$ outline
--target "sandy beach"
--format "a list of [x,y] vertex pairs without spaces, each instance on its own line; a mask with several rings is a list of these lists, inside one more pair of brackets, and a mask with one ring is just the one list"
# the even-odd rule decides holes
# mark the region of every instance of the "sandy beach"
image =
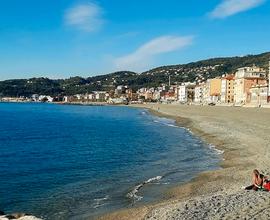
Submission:
[[243,187],[251,184],[251,173],[253,169],[257,168],[266,175],[270,174],[270,109],[209,106],[159,105],[161,104],[148,104],[146,105],[137,105],[133,107],[148,108],[154,114],[175,119],[179,126],[185,127],[208,143],[215,145],[217,149],[224,151],[223,158],[220,165],[223,168],[215,171],[202,173],[187,184],[181,185],[172,189],[164,195],[164,199],[157,203],[137,208],[123,210],[100,217],[99,219],[164,219],[270,219],[270,213],[269,192],[244,191]]

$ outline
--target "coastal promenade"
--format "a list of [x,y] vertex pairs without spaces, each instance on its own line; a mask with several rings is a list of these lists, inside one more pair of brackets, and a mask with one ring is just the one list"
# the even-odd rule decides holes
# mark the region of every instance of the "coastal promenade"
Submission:
[[144,105],[136,105],[133,107],[145,108],[149,109],[154,114],[165,117],[174,118],[179,125],[187,128],[196,135],[201,137],[205,141],[213,145],[219,150],[224,151],[223,158],[220,165],[222,169],[201,174],[189,183],[173,188],[164,196],[164,200],[157,203],[142,207],[124,210],[101,217],[100,219],[239,219],[270,219],[270,215],[269,192],[264,192],[246,191],[242,188],[251,184],[251,173],[253,169],[257,168],[266,175],[270,175],[270,109],[258,108],[244,108],[212,106],[194,106],[176,105],[146,104]]

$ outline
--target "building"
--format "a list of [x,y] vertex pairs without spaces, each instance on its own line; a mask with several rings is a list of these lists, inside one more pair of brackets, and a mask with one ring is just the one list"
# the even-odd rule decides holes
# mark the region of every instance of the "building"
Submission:
[[210,93],[210,80],[207,80],[206,82],[202,84],[202,103],[205,104],[209,104],[211,102]]
[[185,83],[183,83],[179,86],[175,88],[176,100],[181,103],[192,102],[194,101],[195,93],[195,89],[196,85],[195,83],[187,82]]
[[190,103],[194,102],[195,94],[195,89],[196,85],[195,83],[191,83],[186,86],[187,96],[187,102]]
[[220,99],[221,103],[226,103],[227,88],[227,80],[224,76],[221,80],[221,95]]
[[149,91],[146,91],[144,94],[145,100],[151,101],[153,98],[153,92]]
[[182,103],[186,103],[187,101],[187,97],[186,86],[187,85],[183,84],[179,86],[178,85],[177,96],[178,94],[177,100]]
[[172,90],[167,91],[169,92],[165,92],[165,97],[164,95],[165,101],[163,98],[164,101],[169,102],[173,102],[177,100],[177,98],[174,91]]
[[223,76],[221,80],[221,97],[220,99],[221,103],[234,103],[234,75],[232,74],[224,76]]
[[160,100],[165,98],[165,91],[161,90],[156,90],[153,94],[153,100],[157,101],[161,101]]
[[234,75],[229,75],[227,76],[226,77],[226,86],[227,84],[226,91],[226,97],[225,102],[228,103],[234,103],[234,82],[235,78],[234,80]]
[[213,78],[215,79],[210,79],[210,96],[211,102],[212,102],[216,103],[221,101],[221,91],[222,79],[220,78]]
[[251,94],[250,89],[258,85],[263,85],[267,84],[266,77],[266,71],[265,71],[261,68],[254,66],[253,67],[249,67],[239,68],[237,71],[235,75],[234,88],[234,103],[237,105],[241,105],[250,103],[252,98],[251,99]]
[[128,100],[132,100],[133,94],[133,93],[132,89],[128,89],[127,88],[126,93]]
[[270,102],[270,62],[269,60],[269,64],[268,77],[268,102]]
[[200,84],[196,85],[196,86],[194,90],[194,102],[198,104],[203,102],[203,88],[204,84]]
[[117,104],[115,105],[120,104],[128,104],[128,102],[127,98],[109,98],[108,103],[113,104]]
[[130,100],[133,101],[138,101],[138,94],[136,93],[131,93],[131,95],[129,97]]
[[262,68],[258,67],[254,65],[252,66],[254,67],[245,67],[237,69],[237,72],[235,74],[235,78],[254,78],[252,77],[259,78],[265,78],[266,76],[266,71]]
[[100,91],[102,92],[98,91],[100,92],[93,92],[95,93],[95,97],[96,101],[101,102],[105,102],[106,100],[106,92]]
[[116,87],[118,88],[115,89],[115,93],[114,91],[115,96],[119,97],[120,96],[124,93],[125,93],[125,92],[127,88],[128,87],[122,86],[124,85],[120,85]]
[[88,97],[89,101],[94,102],[96,102],[96,94],[89,94]]
[[266,84],[262,85],[253,85],[250,89],[250,104],[257,106],[257,107],[261,107],[263,105],[267,104],[268,100],[268,85]]
[[40,101],[39,100],[39,95],[37,94],[33,94],[31,97],[34,102]]

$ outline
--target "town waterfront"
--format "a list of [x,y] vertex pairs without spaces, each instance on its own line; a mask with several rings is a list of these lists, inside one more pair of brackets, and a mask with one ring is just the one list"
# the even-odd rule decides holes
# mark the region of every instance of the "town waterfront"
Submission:
[[161,199],[166,190],[178,184],[187,182],[203,171],[218,169],[218,165],[221,156],[215,149],[196,137],[186,129],[176,126],[173,120],[153,116],[143,109],[135,109],[126,107],[96,106],[68,106],[60,105],[27,103],[23,104],[13,103],[0,103],[0,113],[1,117],[0,130],[0,170],[3,178],[0,184],[0,209],[10,213],[19,212],[27,212],[46,219],[83,219],[92,217],[122,208],[134,207]]

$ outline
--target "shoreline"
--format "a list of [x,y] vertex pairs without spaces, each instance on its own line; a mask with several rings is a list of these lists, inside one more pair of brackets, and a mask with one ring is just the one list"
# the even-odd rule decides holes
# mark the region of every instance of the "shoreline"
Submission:
[[[240,186],[245,186],[250,184],[251,180],[250,176],[253,169],[257,168],[267,173],[262,164],[267,164],[269,159],[265,158],[258,163],[253,158],[252,153],[257,153],[247,146],[247,141],[242,141],[247,135],[238,130],[235,134],[231,129],[231,124],[234,125],[234,121],[229,121],[230,123],[221,123],[211,119],[211,113],[209,114],[208,110],[222,110],[222,113],[230,112],[230,117],[234,118],[234,111],[241,115],[241,112],[250,112],[256,115],[260,111],[270,115],[270,111],[265,110],[225,107],[198,107],[152,104],[145,105],[134,105],[130,107],[149,109],[150,113],[160,117],[164,117],[174,119],[178,126],[184,127],[190,130],[193,134],[209,144],[213,144],[218,149],[224,152],[222,156],[223,160],[219,164],[222,169],[200,173],[197,177],[193,178],[190,182],[174,187],[167,192],[162,200],[140,207],[121,210],[98,217],[97,219],[136,219],[176,219],[179,213],[187,218],[196,218],[198,213],[205,215],[208,211],[208,218],[221,218],[231,216],[237,212],[241,218],[243,213],[236,210],[232,210],[228,211],[226,207],[230,203],[237,207],[240,204],[236,200],[244,194],[242,204],[246,200],[250,202],[258,203],[264,200],[264,195],[257,196],[250,198],[253,193],[242,190]],[[188,108],[197,109],[193,112],[200,114],[200,109],[207,110],[200,116],[190,117]],[[230,135],[221,136],[218,130],[227,130]],[[209,206],[213,209],[217,208],[221,211],[213,214],[209,208]],[[215,198],[219,198],[220,207],[215,207]],[[176,112],[180,109],[184,109],[183,114]],[[199,208],[197,203],[201,204],[200,211],[194,211]],[[261,208],[252,208],[255,213]],[[244,137],[237,138],[237,132]],[[264,145],[260,150],[265,151]],[[201,125],[209,126],[209,128],[204,127]],[[261,122],[258,122],[259,127]],[[264,206],[267,206],[264,201]]]
[[239,108],[215,106],[193,106],[154,104],[144,104],[142,105],[131,105],[127,107],[147,109],[151,114],[161,117],[173,119],[177,125],[188,130],[208,144],[214,145],[217,150],[223,150],[222,159],[219,164],[222,169],[213,170],[200,173],[190,181],[186,183],[173,186],[165,193],[161,195],[162,199],[143,205],[114,211],[95,218],[96,219],[132,219],[136,220],[143,219],[221,219],[250,218],[258,215],[260,219],[270,219],[270,205],[268,201],[269,194],[266,192],[243,191],[242,186],[246,186],[251,184],[251,171],[256,168],[269,176],[270,172],[268,168],[270,161],[270,109],[256,108]]
[[[155,208],[165,205],[168,203],[173,203],[177,200],[183,200],[189,197],[193,194],[192,198],[201,195],[197,192],[195,194],[195,188],[205,182],[201,180],[201,178],[205,180],[211,177],[211,173],[219,170],[212,170],[210,171],[206,171],[198,174],[188,182],[181,184],[180,183],[175,186],[173,186],[162,195],[163,198],[153,202],[137,207],[118,210],[95,218],[95,219],[100,220],[114,220],[112,219],[127,220],[131,218],[138,220],[146,218],[148,213]],[[214,137],[199,129],[194,126],[191,119],[178,116],[171,115],[161,112],[156,109],[150,108],[149,105],[154,105],[149,103],[146,107],[143,103],[142,105],[129,105],[129,107],[143,109],[147,109],[149,113],[157,117],[166,118],[174,120],[176,125],[189,131],[195,136],[200,138],[206,143],[210,145],[214,145],[217,150],[223,151],[221,146],[223,143],[215,137]],[[224,157],[225,152],[223,152],[221,160],[218,165],[223,169],[222,160]]]

